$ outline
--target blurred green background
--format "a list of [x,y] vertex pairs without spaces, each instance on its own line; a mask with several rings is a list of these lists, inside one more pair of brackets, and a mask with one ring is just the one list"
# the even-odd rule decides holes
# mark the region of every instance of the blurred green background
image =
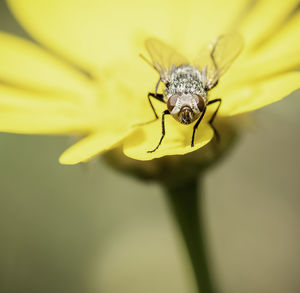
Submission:
[[[63,166],[58,164],[58,157],[72,142],[70,138],[62,137],[28,136],[9,134],[0,134],[0,178],[1,182],[0,211],[0,293],[46,292],[125,293],[155,292],[190,293],[192,280],[183,247],[165,201],[162,191],[158,185],[138,181],[115,172],[100,159],[85,165]],[[208,173],[205,179],[205,204],[209,245],[216,280],[224,293],[300,293],[300,175],[300,139],[299,135],[300,117],[300,91],[285,100],[256,112],[253,127],[244,134],[234,151],[220,164]],[[4,2],[0,0],[0,29],[22,36],[27,36],[7,10]]]

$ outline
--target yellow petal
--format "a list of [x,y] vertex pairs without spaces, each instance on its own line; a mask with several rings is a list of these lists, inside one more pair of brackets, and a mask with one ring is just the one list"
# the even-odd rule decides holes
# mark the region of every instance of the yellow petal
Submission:
[[46,45],[51,47],[92,70],[96,66],[108,64],[118,57],[127,57],[133,54],[137,56],[137,52],[133,52],[131,46],[134,39],[134,33],[149,31],[156,32],[165,31],[172,27],[169,20],[172,18],[173,9],[170,1],[161,2],[160,0],[146,1],[127,0],[127,1],[114,0],[110,1],[98,1],[66,0],[62,1],[54,0],[47,0],[41,1],[29,0],[25,2],[17,0],[9,1],[10,6],[17,17],[33,36]]
[[220,109],[220,114],[225,116],[229,116],[238,114],[254,110],[262,107],[277,101],[285,97],[300,87],[300,72],[289,72],[273,77],[259,81],[248,84],[233,85],[231,88],[226,88],[222,94],[220,90],[220,93],[223,100],[223,103]]
[[62,112],[66,115],[79,113],[80,106],[72,101],[65,100],[60,96],[56,94],[48,93],[48,94],[37,91],[29,91],[22,88],[12,87],[2,84],[0,84],[0,103],[1,107],[0,111],[9,108],[12,110],[24,110],[22,111],[32,110],[49,112]]
[[125,129],[121,129],[111,128],[107,127],[106,131],[102,130],[98,132],[92,134],[82,139],[68,149],[60,156],[59,161],[62,164],[72,165],[78,163],[87,161],[92,158],[115,146],[125,137],[133,130],[130,128]]
[[282,1],[266,0],[261,1],[255,1],[251,9],[249,14],[244,19],[240,27],[241,31],[246,38],[247,44],[247,48],[250,49],[254,47],[261,42],[270,37],[279,29],[282,24],[289,16],[291,12],[295,9],[299,2],[298,0],[288,0]]
[[82,108],[71,102],[57,99],[57,97],[41,95],[37,92],[27,92],[2,85],[0,85],[0,131],[8,132],[27,133],[38,133],[42,134],[57,133],[85,133],[89,130],[91,123],[88,119],[81,114]]
[[245,58],[230,70],[222,79],[221,83],[244,82],[256,80],[260,80],[264,77],[273,75],[287,71],[294,70],[300,67],[300,41],[299,37],[300,17],[300,13],[296,13],[277,34],[274,34],[273,38],[261,48],[252,55]]
[[191,147],[191,142],[193,130],[193,125],[183,125],[176,121],[168,114],[165,118],[166,135],[159,148],[155,152],[149,153],[147,152],[154,149],[157,145],[161,137],[162,128],[161,123],[161,118],[138,129],[125,139],[123,148],[124,154],[131,158],[139,160],[149,160],[169,155],[182,155],[197,150],[209,142],[212,138],[214,133],[210,126],[204,120],[198,127],[195,138],[195,143],[194,147]]
[[293,50],[297,50],[300,51],[299,26],[300,28],[300,10],[298,12],[291,16],[289,18],[272,37],[268,42],[264,44],[260,53],[272,52],[272,54],[277,54],[281,52],[285,52]]
[[84,125],[82,120],[75,117],[67,117],[63,115],[59,114],[56,115],[38,114],[35,112],[20,113],[14,111],[10,112],[0,113],[0,131],[3,132],[17,133],[28,134],[74,134],[85,133],[88,131],[88,127]]
[[[242,63],[239,67],[235,67],[233,71],[231,71],[223,77],[220,83],[226,87],[226,85],[232,86],[232,85],[240,83],[250,83],[259,82],[264,79],[289,71],[299,68],[300,64],[300,59],[299,50],[294,50],[292,47],[285,52],[281,52],[280,54],[275,54],[271,51],[267,54],[263,54],[255,56],[247,62]],[[218,89],[218,93],[222,94]]]
[[[36,45],[28,41],[4,33],[0,33],[0,65],[0,80],[11,84],[21,86],[25,88],[32,88],[47,92],[48,91],[55,93],[59,92],[64,94],[64,98],[68,98],[71,93],[76,93],[77,96],[83,93],[89,92],[90,82],[85,76],[48,53]],[[76,96],[71,98],[75,101]]]
[[183,6],[178,8],[175,15],[173,15],[173,32],[176,36],[165,41],[170,41],[179,50],[180,50],[192,61],[197,54],[199,54],[199,50],[203,49],[203,46],[225,32],[236,30],[236,22],[242,12],[247,4],[249,0],[229,0],[225,1],[221,0],[212,0],[208,1],[202,0],[196,0],[192,1],[181,1]]
[[152,35],[159,37],[172,44],[181,45],[187,52],[199,50],[199,44],[214,37],[222,31],[227,30],[244,7],[246,0],[229,0],[225,1],[221,0],[202,1],[196,0],[185,1],[175,0],[161,0],[143,1],[131,0],[123,1],[119,0],[101,1],[67,0],[62,1],[56,0],[45,0],[41,1],[29,0],[9,0],[10,7],[16,16],[27,30],[42,43],[61,53],[93,71],[97,70],[117,59],[121,60],[130,56],[137,57],[138,53],[135,42],[140,40],[140,35],[144,39]]

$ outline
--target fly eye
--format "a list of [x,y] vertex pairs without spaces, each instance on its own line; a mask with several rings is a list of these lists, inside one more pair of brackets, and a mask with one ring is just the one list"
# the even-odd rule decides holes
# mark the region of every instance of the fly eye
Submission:
[[176,94],[174,95],[173,95],[169,98],[167,102],[167,106],[169,111],[172,112],[172,111],[176,104],[177,100],[179,97],[180,96]]
[[197,103],[197,106],[200,112],[203,112],[205,107],[205,103],[203,98],[199,95],[194,95],[194,97]]

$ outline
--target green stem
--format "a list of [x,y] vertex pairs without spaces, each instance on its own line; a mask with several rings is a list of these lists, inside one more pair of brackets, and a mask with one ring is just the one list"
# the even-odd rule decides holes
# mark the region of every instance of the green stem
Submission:
[[196,282],[197,282],[198,292],[205,293],[211,293],[215,292],[213,285],[209,269],[209,264],[207,256],[205,236],[205,223],[203,215],[203,196],[198,188],[198,181],[196,177],[182,182],[173,179],[172,182],[165,185],[167,196],[174,215],[180,229],[188,251],[195,276]]

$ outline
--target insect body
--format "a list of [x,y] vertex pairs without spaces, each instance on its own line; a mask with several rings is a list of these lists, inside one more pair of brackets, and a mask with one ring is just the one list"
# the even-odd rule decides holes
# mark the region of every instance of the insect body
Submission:
[[171,115],[178,121],[183,124],[189,124],[196,120],[200,115],[203,111],[206,103],[207,103],[207,95],[205,90],[203,86],[202,80],[201,71],[194,67],[187,65],[184,65],[177,67],[174,66],[170,74],[170,81],[166,85],[164,92],[164,101],[166,101],[168,109]]
[[[191,146],[194,146],[195,131],[203,118],[206,111],[206,107],[214,103],[218,103],[218,107],[210,119],[209,122],[217,136],[217,133],[212,124],[221,104],[221,98],[210,100],[208,98],[208,91],[216,86],[220,77],[230,66],[241,50],[243,45],[243,41],[240,35],[236,33],[229,34],[220,36],[215,42],[201,51],[194,63],[191,63],[177,52],[158,39],[150,39],[146,41],[146,47],[151,58],[153,66],[158,72],[160,76],[154,93],[148,93],[148,99],[157,120],[158,116],[149,97],[153,97],[167,104],[167,109],[162,114],[162,136],[156,148],[147,152],[153,152],[157,150],[161,143],[165,135],[165,127],[164,116],[170,114],[178,121],[183,124],[190,124],[197,120],[193,128]],[[164,83],[165,87],[162,94],[157,93],[160,81]]]

